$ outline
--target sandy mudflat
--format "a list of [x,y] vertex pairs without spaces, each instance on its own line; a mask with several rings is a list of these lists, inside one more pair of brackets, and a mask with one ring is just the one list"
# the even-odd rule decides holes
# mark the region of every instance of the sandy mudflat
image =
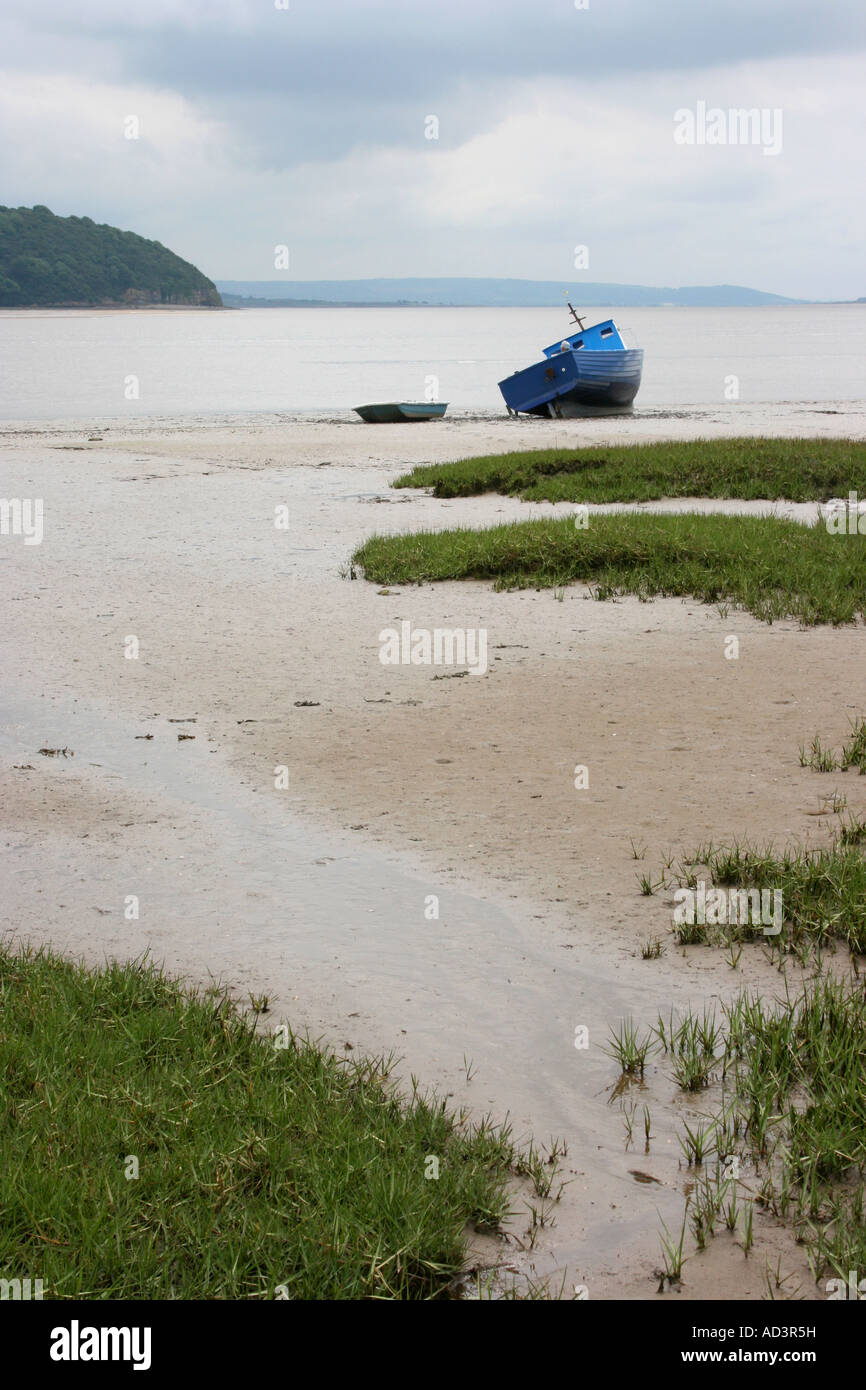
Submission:
[[[866,811],[866,779],[821,777],[798,766],[798,746],[817,732],[837,742],[866,705],[864,631],[773,625],[683,601],[595,603],[583,591],[497,594],[485,585],[441,585],[387,592],[339,573],[351,550],[369,532],[499,521],[557,510],[492,496],[446,502],[387,488],[406,463],[572,440],[671,437],[747,432],[866,434],[866,415],[819,404],[775,423],[710,410],[555,424],[474,418],[379,429],[341,418],[11,427],[3,432],[3,495],[44,498],[44,544],[0,537],[6,607],[3,627],[2,846],[7,926],[73,953],[134,955],[147,947],[172,968],[270,996],[272,1016],[357,1049],[400,1052],[409,1071],[480,1111],[509,1112],[519,1133],[567,1138],[565,1196],[534,1251],[507,1249],[515,1269],[563,1270],[594,1297],[654,1297],[659,1217],[678,1230],[688,1173],[679,1166],[676,1120],[692,1112],[660,1062],[628,1102],[651,1107],[654,1139],[626,1151],[614,1063],[603,1054],[609,1028],[625,1013],[652,1022],[658,1010],[726,995],[745,982],[775,990],[781,980],[756,948],[732,971],[718,952],[668,949],[661,961],[640,960],[640,942],[669,928],[670,903],[639,895],[638,873],[659,869],[661,852],[736,834],[815,842],[827,833],[821,799],[839,785],[853,810]],[[432,668],[382,666],[378,633],[407,619],[415,627],[486,628],[491,662],[486,675],[435,680]],[[682,1297],[761,1296],[765,1263],[717,1240],[709,1257],[689,1262]],[[802,1255],[782,1231],[759,1219],[761,1245],[813,1294]],[[274,508],[289,506],[289,531],[274,528]],[[40,757],[39,747],[71,747],[75,757]],[[589,768],[589,788],[574,790],[575,765]],[[579,1024],[589,1026],[589,1050],[572,1045]],[[739,637],[739,660],[724,659],[728,635]],[[123,658],[129,634],[141,643],[137,661]],[[815,508],[776,507],[779,513],[811,518]],[[289,768],[288,789],[273,786],[278,766]],[[139,898],[139,918],[123,915],[130,894]],[[631,839],[646,847],[645,861],[632,858]]]

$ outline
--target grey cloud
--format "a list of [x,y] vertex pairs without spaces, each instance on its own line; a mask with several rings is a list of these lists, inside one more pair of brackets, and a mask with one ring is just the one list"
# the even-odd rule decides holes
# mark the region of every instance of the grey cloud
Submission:
[[861,0],[837,0],[826,6],[810,0],[731,0],[718,6],[686,0],[593,0],[588,11],[578,11],[565,0],[449,0],[360,4],[355,0],[293,0],[287,13],[265,3],[191,9],[188,3],[157,7],[151,19],[146,6],[32,4],[32,0],[7,0],[6,11],[34,41],[29,61],[37,63],[44,50],[62,62],[63,48],[51,39],[95,42],[113,48],[112,75],[177,87],[192,93],[222,91],[333,95],[346,102],[387,93],[394,98],[447,90],[458,80],[534,78],[547,73],[583,80],[634,70],[701,67],[750,59],[850,50],[866,42],[866,13]]
[[818,5],[812,0],[731,0],[723,6],[680,0],[589,0],[590,9],[581,12],[566,0],[440,0],[435,4],[388,0],[360,5],[356,0],[292,0],[286,12],[263,0],[217,5],[184,0],[137,7],[82,0],[73,6],[6,0],[5,61],[24,71],[78,71],[93,80],[144,85],[177,91],[235,132],[243,157],[256,167],[283,169],[307,159],[336,159],[359,145],[412,142],[427,112],[441,115],[440,143],[444,149],[491,125],[507,106],[513,84],[567,79],[579,84],[641,72],[693,70],[742,60],[849,50],[866,43],[866,10],[860,0]]

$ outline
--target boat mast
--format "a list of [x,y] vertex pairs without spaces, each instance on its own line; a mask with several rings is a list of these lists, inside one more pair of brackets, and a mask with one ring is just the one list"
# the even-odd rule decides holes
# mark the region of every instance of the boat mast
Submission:
[[571,313],[572,318],[578,325],[580,330],[583,331],[584,327],[584,322],[578,314],[571,302],[567,300],[568,307]]

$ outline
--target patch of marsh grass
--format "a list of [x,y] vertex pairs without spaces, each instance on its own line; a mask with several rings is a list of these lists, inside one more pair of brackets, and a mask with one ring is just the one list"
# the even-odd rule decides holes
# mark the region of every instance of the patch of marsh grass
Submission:
[[861,441],[838,439],[781,439],[757,437],[546,449],[478,457],[443,464],[420,465],[395,480],[393,487],[431,487],[434,496],[445,498],[495,492],[534,501],[601,503],[653,500],[664,497],[694,497],[781,500],[816,502],[846,496],[852,489],[866,495],[866,445]]
[[[754,1206],[762,1207],[778,1219],[793,1219],[797,1238],[806,1244],[816,1281],[830,1271],[845,1279],[849,1271],[866,1269],[866,1232],[863,1177],[866,1161],[866,984],[821,976],[798,992],[770,1002],[746,990],[722,1006],[724,1021],[714,1033],[723,1080],[717,1112],[684,1125],[680,1145],[687,1167],[701,1168],[714,1158],[685,1204],[697,1250],[704,1249],[721,1221],[731,1234],[738,1232],[746,1256],[754,1244]],[[674,1032],[690,1041],[699,1037],[707,1018],[687,1013],[676,1027],[660,1020],[660,1036],[669,1040]],[[665,1231],[662,1244],[669,1251],[669,1235]],[[681,1274],[683,1254],[681,1249],[676,1273]],[[749,1181],[741,1187],[748,1164]]]
[[673,928],[677,940],[685,944],[716,944],[763,940],[788,950],[823,949],[841,940],[854,955],[866,954],[866,823],[854,817],[837,829],[831,844],[809,850],[797,845],[778,850],[771,844],[761,845],[739,840],[723,846],[704,845],[683,857],[672,881],[694,890],[701,880],[710,887],[750,894],[750,906],[758,901],[754,894],[780,892],[783,921],[780,936],[768,936],[759,915],[753,911],[724,914],[722,922],[679,923]]
[[550,1192],[552,1167],[534,1152],[521,1158],[504,1127],[460,1124],[437,1098],[418,1093],[402,1099],[388,1079],[388,1060],[349,1060],[287,1033],[264,1038],[224,995],[191,993],[146,962],[90,970],[41,951],[0,949],[0,1125],[4,1139],[0,1172],[0,1275],[43,1279],[46,1297],[102,1299],[268,1299],[282,1285],[293,1300],[442,1298],[465,1265],[468,1228],[497,1229],[509,1212],[509,1179],[518,1169],[542,1177],[544,1195]]
[[660,596],[691,597],[711,605],[728,599],[766,622],[793,617],[805,625],[857,623],[863,619],[866,602],[866,536],[837,537],[818,525],[809,527],[777,518],[721,515],[621,513],[593,516],[587,529],[576,528],[569,518],[547,518],[477,530],[468,528],[371,537],[352,555],[352,568],[362,568],[367,581],[387,585],[476,579],[492,581],[496,589],[543,588],[583,582],[597,600],[632,594],[645,601]]
[[[798,1239],[805,1243],[816,1282],[829,1272],[843,1279],[866,1266],[863,1178],[866,1164],[866,983],[859,977],[856,957],[866,950],[866,820],[851,816],[846,826],[840,823],[830,845],[812,851],[735,841],[725,847],[703,842],[675,866],[668,856],[662,878],[694,891],[703,883],[709,908],[708,885],[750,894],[747,918],[723,910],[719,921],[677,925],[678,939],[728,943],[731,964],[738,965],[743,941],[763,938],[765,924],[753,914],[762,890],[780,890],[784,912],[783,932],[772,940],[783,973],[791,951],[802,966],[813,956],[817,975],[797,992],[769,1002],[756,992],[743,991],[722,1006],[721,1022],[709,1010],[659,1018],[653,1034],[673,1065],[674,1080],[686,1094],[720,1083],[716,1112],[684,1125],[681,1147],[687,1165],[697,1168],[714,1149],[717,1159],[714,1183],[707,1174],[687,1198],[686,1211],[697,1250],[706,1247],[720,1219],[731,1234],[738,1231],[745,1256],[753,1249],[755,1205],[781,1220],[793,1219]],[[852,953],[854,973],[847,981],[821,972],[823,948],[841,939]],[[863,734],[863,720],[856,722],[834,767],[856,765]],[[748,1164],[758,1181],[743,1185],[742,1165]],[[825,751],[813,745],[814,764],[822,765]],[[670,1237],[665,1227],[663,1249],[670,1254]]]

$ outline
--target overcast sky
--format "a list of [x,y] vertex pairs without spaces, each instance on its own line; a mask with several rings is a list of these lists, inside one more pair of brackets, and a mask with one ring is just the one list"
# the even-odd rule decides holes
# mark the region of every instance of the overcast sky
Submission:
[[[0,0],[0,203],[46,204],[57,213],[87,215],[156,238],[215,278],[276,279],[274,247],[288,245],[290,279],[410,275],[487,275],[556,280],[576,290],[583,279],[662,285],[737,283],[792,296],[841,299],[865,295],[866,3],[856,0],[593,0],[582,10],[570,0],[143,0]],[[781,151],[768,154],[761,143],[676,143],[674,114],[699,107],[781,110]],[[588,246],[588,267],[574,269],[575,246]],[[138,121],[139,139],[125,139],[130,115]]]

